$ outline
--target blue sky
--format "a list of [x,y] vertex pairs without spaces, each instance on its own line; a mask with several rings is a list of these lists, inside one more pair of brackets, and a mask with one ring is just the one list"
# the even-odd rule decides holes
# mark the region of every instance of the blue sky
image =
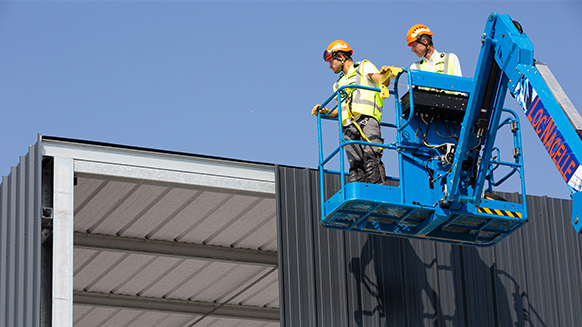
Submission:
[[[0,105],[2,122],[0,132],[0,176],[6,175],[35,142],[39,134],[303,167],[316,167],[318,157],[315,119],[308,113],[313,105],[326,99],[336,78],[321,57],[324,48],[334,39],[343,39],[352,45],[355,60],[368,59],[377,65],[407,66],[416,59],[406,45],[405,36],[409,27],[417,23],[427,24],[433,31],[435,47],[440,51],[456,53],[460,59],[464,76],[473,77],[487,15],[493,12],[508,14],[520,22],[534,45],[536,59],[548,65],[576,107],[581,111],[582,99],[579,59],[582,51],[579,35],[582,30],[582,2],[576,1],[452,1],[448,2],[376,1],[272,1],[0,1]],[[569,190],[521,112],[528,194],[568,198]],[[384,121],[394,122],[392,103],[385,110]],[[505,107],[520,111],[516,102],[509,97]]]

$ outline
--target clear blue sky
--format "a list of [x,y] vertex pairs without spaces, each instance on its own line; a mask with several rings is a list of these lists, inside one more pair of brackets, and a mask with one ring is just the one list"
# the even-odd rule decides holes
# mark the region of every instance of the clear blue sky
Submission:
[[[435,46],[439,51],[454,52],[459,56],[464,76],[473,77],[486,19],[491,12],[507,13],[520,22],[534,45],[536,59],[547,63],[575,106],[582,111],[580,56],[582,52],[582,2],[536,1],[393,2],[275,1],[0,1],[0,176],[6,175],[35,142],[39,134],[304,167],[316,167],[318,157],[315,119],[308,112],[313,105],[326,99],[336,78],[322,60],[322,51],[332,40],[343,39],[352,45],[355,60],[368,59],[377,65],[407,66],[416,59],[406,44],[405,35],[411,24],[422,23],[433,29]],[[528,194],[568,197],[570,192],[521,112]],[[509,98],[506,106],[520,112],[516,102]],[[384,121],[395,121],[386,108]]]

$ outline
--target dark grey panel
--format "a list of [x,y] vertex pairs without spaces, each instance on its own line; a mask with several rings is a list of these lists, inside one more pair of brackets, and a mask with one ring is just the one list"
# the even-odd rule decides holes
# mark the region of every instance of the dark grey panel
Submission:
[[[528,196],[528,224],[493,247],[477,248],[425,241],[396,238],[326,229],[319,226],[319,198],[318,173],[313,170],[277,166],[277,188],[281,322],[283,326],[523,326],[577,326],[582,320],[582,267],[580,258],[582,241],[570,225],[571,202],[567,200]],[[328,179],[327,191],[334,192],[337,188],[337,180]],[[519,194],[501,194],[509,200],[520,201]]]

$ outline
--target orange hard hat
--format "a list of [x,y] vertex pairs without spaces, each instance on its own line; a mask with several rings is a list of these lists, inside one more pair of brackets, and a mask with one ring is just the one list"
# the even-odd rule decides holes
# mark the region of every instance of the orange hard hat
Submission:
[[427,35],[432,36],[433,34],[431,30],[426,26],[422,24],[417,24],[412,26],[409,30],[407,34],[407,38],[408,46],[411,46],[412,42],[417,41],[420,36],[423,35]]
[[348,52],[350,56],[353,54],[353,51],[349,45],[349,44],[344,41],[340,40],[336,40],[331,43],[330,44],[324,51],[323,55],[323,59],[327,62],[334,56],[336,55],[338,51]]

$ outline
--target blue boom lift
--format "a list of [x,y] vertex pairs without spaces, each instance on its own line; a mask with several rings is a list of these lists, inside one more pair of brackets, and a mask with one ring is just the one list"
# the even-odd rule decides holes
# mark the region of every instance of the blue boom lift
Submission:
[[[396,124],[381,123],[382,127],[396,129],[396,142],[389,144],[381,144],[342,140],[342,125],[339,124],[339,145],[325,158],[323,152],[321,119],[341,121],[341,107],[348,88],[360,88],[380,92],[380,89],[356,85],[342,86],[322,106],[337,98],[339,117],[333,118],[318,114],[319,167],[321,202],[321,225],[331,228],[410,238],[424,239],[476,246],[491,246],[527,223],[527,212],[520,133],[520,123],[514,112],[503,107],[507,90],[516,98],[565,181],[571,189],[573,202],[572,222],[577,233],[582,231],[582,191],[582,119],[546,65],[534,60],[532,44],[520,25],[508,16],[492,13],[488,18],[482,40],[482,46],[474,78],[463,77],[402,69],[396,74],[393,89],[388,92],[395,95]],[[379,146],[397,153],[399,168],[399,179],[391,178],[396,186],[389,186],[355,182],[345,184],[344,154],[346,145],[359,143]],[[522,201],[511,202],[492,195],[492,190],[513,175],[520,180]],[[511,131],[513,146],[513,160],[501,161],[499,148],[495,146],[495,138],[502,127]],[[329,196],[324,192],[325,178],[338,173],[340,177],[340,191]],[[398,81],[401,76],[408,76],[408,93],[400,98],[398,92]],[[505,176],[495,180],[494,174],[501,166]],[[340,171],[325,168],[339,161]]]

